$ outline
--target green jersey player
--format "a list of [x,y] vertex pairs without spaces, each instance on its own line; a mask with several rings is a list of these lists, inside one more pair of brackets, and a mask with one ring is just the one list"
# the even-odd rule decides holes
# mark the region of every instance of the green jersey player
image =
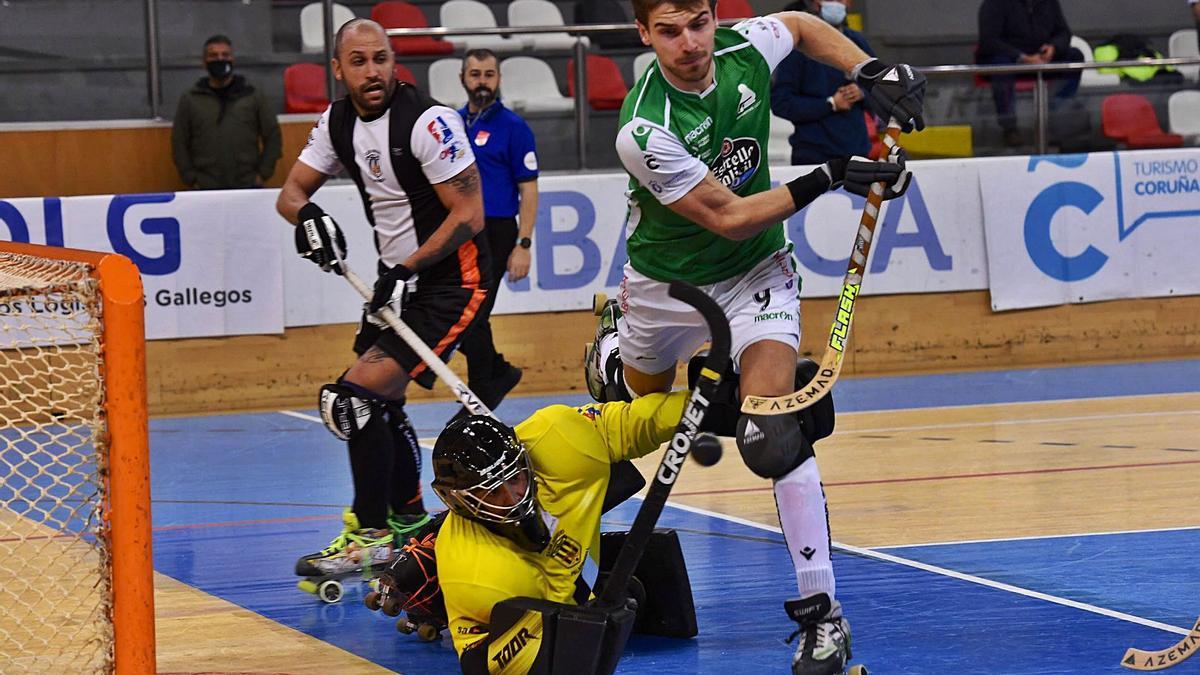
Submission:
[[[921,128],[925,78],[907,66],[890,66],[870,57],[818,17],[793,11],[747,20],[730,29],[717,27],[712,0],[632,0],[641,39],[658,57],[631,89],[622,108],[616,148],[630,179],[626,229],[628,257],[618,301],[607,307],[587,362],[589,390],[599,399],[643,395],[671,388],[677,363],[689,358],[708,337],[701,317],[667,294],[668,281],[679,279],[698,284],[724,308],[729,319],[739,392],[729,396],[728,410],[735,411],[743,395],[778,396],[795,390],[799,336],[799,278],[781,222],[828,190],[840,187],[864,196],[872,182],[886,183],[885,199],[901,195],[910,180],[898,150],[882,163],[854,157],[834,160],[785,185],[772,190],[766,159],[771,71],[794,49],[843,71],[863,88],[868,102],[881,117],[895,119],[906,130]],[[817,437],[794,416],[741,416],[733,411],[725,424],[726,435],[734,435],[746,465],[761,477],[772,479],[780,517],[802,597],[784,604],[790,616],[799,623],[800,642],[792,661],[793,674],[842,673],[849,655],[849,629],[835,598],[825,501],[811,443]]]

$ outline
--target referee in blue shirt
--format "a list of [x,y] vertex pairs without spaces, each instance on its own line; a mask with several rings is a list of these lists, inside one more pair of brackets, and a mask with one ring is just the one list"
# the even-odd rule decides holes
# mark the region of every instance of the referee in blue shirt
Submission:
[[501,282],[506,270],[511,283],[526,278],[530,268],[532,239],[538,199],[538,164],[533,133],[527,123],[499,100],[500,75],[497,56],[488,49],[473,49],[464,54],[460,79],[468,95],[468,104],[458,111],[463,118],[481,176],[485,211],[485,234],[491,249],[492,275],[488,282],[489,293],[474,324],[459,345],[468,362],[468,386],[491,408],[495,408],[520,380],[522,371],[508,362],[495,348],[489,317]]

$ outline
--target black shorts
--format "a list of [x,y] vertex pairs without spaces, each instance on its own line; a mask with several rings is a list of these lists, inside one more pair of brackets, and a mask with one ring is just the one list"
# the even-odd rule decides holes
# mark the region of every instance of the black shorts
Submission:
[[[417,289],[405,298],[401,311],[401,320],[444,362],[448,362],[466,330],[473,322],[487,295],[486,289],[447,285],[423,285],[418,282]],[[426,389],[431,389],[437,376],[408,345],[393,331],[376,326],[366,321],[364,312],[354,344],[354,352],[360,356],[373,346],[377,346],[400,364],[414,381]]]

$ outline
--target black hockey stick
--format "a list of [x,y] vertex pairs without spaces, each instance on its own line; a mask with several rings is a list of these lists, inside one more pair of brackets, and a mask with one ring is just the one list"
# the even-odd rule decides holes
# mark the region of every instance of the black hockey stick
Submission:
[[[765,415],[786,414],[801,410],[814,404],[831,390],[841,371],[855,306],[860,290],[882,202],[884,183],[874,183],[871,187],[861,218],[835,316],[817,374],[804,388],[791,394],[775,397],[746,396],[741,408],[742,413]],[[889,153],[896,147],[900,129],[899,123],[893,118],[889,123],[883,140]]]
[[711,346],[698,379],[685,406],[684,413],[664,454],[652,483],[620,550],[611,572],[596,603],[603,606],[619,606],[625,602],[629,583],[670,493],[696,438],[698,430],[723,373],[727,370],[729,362],[730,329],[724,312],[718,304],[700,289],[686,282],[674,281],[669,285],[669,295],[695,308],[708,325],[711,333]]

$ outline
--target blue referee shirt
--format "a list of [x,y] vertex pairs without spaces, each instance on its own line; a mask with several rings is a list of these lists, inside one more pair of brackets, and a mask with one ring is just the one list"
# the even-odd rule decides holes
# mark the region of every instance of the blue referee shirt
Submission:
[[514,112],[508,109],[498,100],[474,116],[470,114],[467,106],[458,111],[463,118],[481,176],[486,218],[511,218],[517,216],[519,208],[518,184],[538,177],[538,165],[534,136],[528,124]]

